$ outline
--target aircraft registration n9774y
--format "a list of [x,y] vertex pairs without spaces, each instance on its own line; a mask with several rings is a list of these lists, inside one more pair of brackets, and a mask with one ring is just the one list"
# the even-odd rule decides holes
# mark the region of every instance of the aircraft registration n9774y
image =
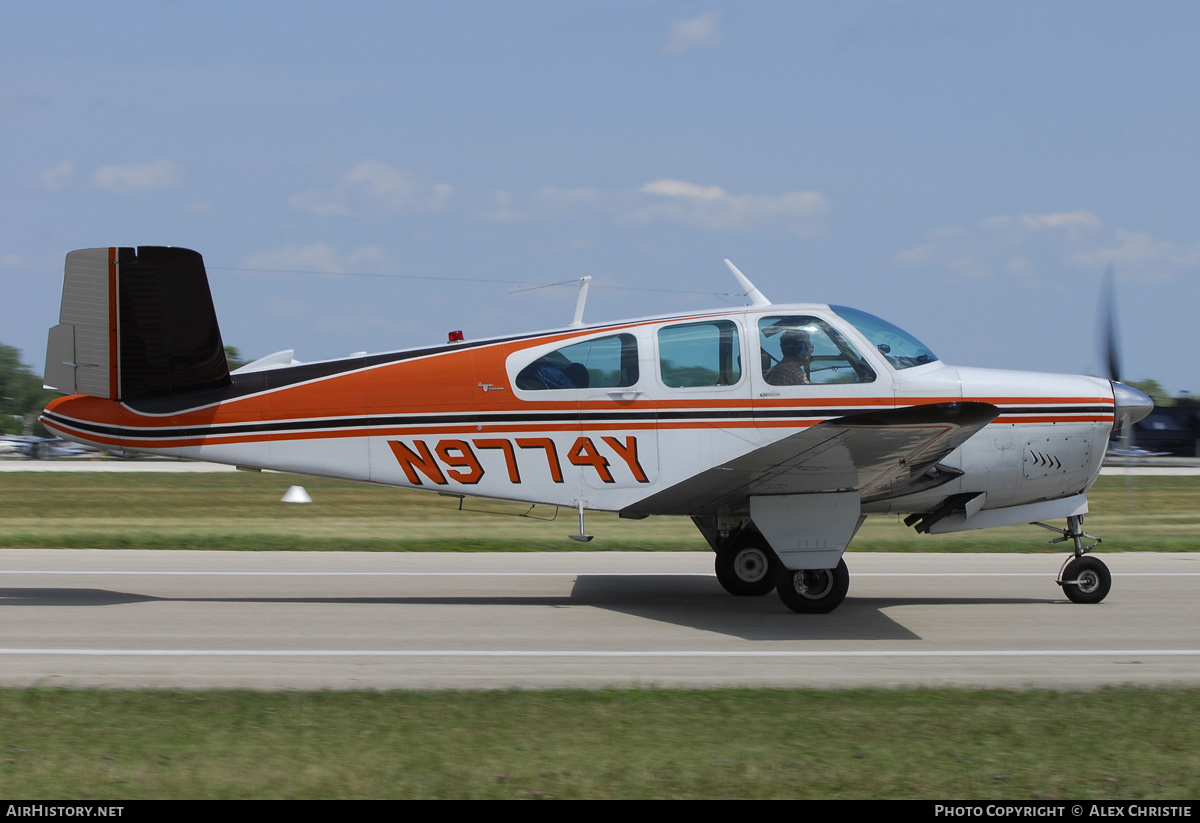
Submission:
[[920,532],[942,533],[1066,518],[1060,539],[1074,547],[1057,580],[1073,602],[1100,602],[1108,593],[1111,575],[1089,551],[1098,541],[1083,532],[1083,517],[1113,426],[1138,420],[1153,408],[1149,397],[1120,383],[1091,377],[954,367],[942,362],[913,336],[870,314],[841,306],[771,303],[731,264],[751,306],[589,325],[580,322],[550,331],[300,364],[286,350],[229,372],[201,255],[181,248],[147,247],[79,250],[67,255],[60,322],[50,330],[45,383],[66,395],[47,406],[42,422],[61,437],[96,446],[566,508],[578,511],[584,541],[584,510],[614,511],[625,517],[689,515],[716,553],[717,578],[732,595],[763,595],[774,589],[789,608],[799,613],[828,613],[844,601],[850,581],[843,553],[868,514],[902,514]]

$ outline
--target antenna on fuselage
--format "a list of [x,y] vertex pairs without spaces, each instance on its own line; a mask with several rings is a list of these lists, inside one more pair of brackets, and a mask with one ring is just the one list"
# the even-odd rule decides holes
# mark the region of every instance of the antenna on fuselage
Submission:
[[725,263],[739,283],[745,291],[745,295],[750,299],[753,306],[769,306],[773,304],[758,289],[729,259],[724,259]]
[[591,280],[591,276],[584,276],[579,278],[579,290],[573,320],[570,325],[571,328],[583,327],[583,316],[589,285]]

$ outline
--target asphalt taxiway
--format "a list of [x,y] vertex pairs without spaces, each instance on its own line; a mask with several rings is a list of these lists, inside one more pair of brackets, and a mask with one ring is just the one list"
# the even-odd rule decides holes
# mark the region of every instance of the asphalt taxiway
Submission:
[[509,554],[0,550],[0,686],[305,689],[781,686],[785,687],[928,686],[1091,688],[1120,684],[1200,686],[1200,554],[1102,554],[1114,574],[1112,593],[1102,605],[1072,605],[1054,582],[1060,555],[847,554],[852,586],[844,604],[830,615],[805,616],[789,613],[774,595],[734,599],[718,587],[709,553],[543,553]]

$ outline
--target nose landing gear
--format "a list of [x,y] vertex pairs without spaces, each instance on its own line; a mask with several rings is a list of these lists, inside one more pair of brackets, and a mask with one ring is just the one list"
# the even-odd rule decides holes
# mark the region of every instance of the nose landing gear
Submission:
[[[1111,588],[1111,575],[1106,565],[1100,559],[1086,555],[1102,541],[1082,530],[1083,515],[1068,516],[1066,529],[1057,529],[1040,523],[1036,524],[1060,532],[1062,536],[1050,542],[1055,543],[1070,541],[1074,544],[1074,555],[1065,562],[1056,582],[1060,585],[1068,599],[1076,603],[1098,603],[1105,599]],[[1084,546],[1084,540],[1094,540],[1090,545]]]
[[1111,575],[1106,565],[1096,557],[1081,557],[1068,560],[1060,574],[1059,583],[1067,597],[1074,603],[1099,603],[1105,598],[1111,588]]

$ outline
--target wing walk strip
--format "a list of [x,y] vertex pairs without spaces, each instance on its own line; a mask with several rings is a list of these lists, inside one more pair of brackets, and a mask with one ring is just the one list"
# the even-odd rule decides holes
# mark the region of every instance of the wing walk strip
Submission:
[[[653,409],[634,411],[589,411],[567,410],[508,412],[467,412],[443,414],[351,416],[220,424],[201,426],[116,426],[80,421],[50,412],[43,413],[43,421],[62,431],[98,435],[121,441],[142,440],[151,442],[196,440],[214,442],[253,442],[265,439],[302,439],[317,436],[345,437],[371,435],[478,432],[481,425],[491,431],[502,430],[576,431],[581,428],[680,429],[719,426],[724,428],[805,427],[844,416],[851,425],[855,414],[876,410],[874,406],[849,406],[841,408],[824,407],[801,409],[711,409],[692,411]],[[1113,407],[1098,405],[1004,407],[995,423],[1098,422],[1112,423]]]
[[1122,649],[1102,650],[1058,649],[1020,650],[785,650],[756,651],[746,650],[635,650],[619,651],[575,650],[340,650],[273,649],[269,650],[233,649],[58,649],[0,649],[0,656],[165,657],[224,657],[411,658],[417,657],[434,658],[760,658],[966,658],[1077,657],[1200,657],[1200,649]]

